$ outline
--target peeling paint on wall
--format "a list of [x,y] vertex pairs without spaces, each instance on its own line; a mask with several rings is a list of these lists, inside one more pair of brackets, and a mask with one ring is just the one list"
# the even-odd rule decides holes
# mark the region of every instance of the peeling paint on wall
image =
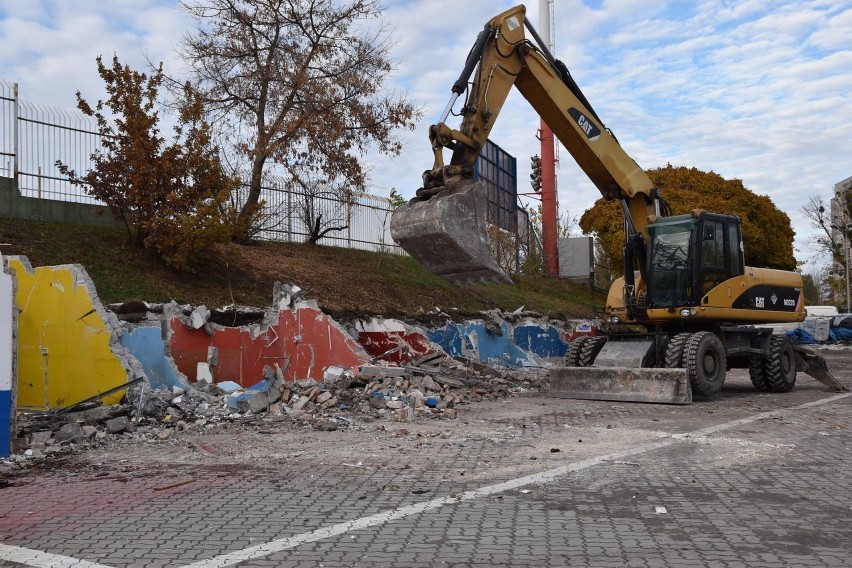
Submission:
[[596,335],[600,328],[598,324],[592,321],[575,321],[572,328],[564,334],[565,339],[569,344],[577,339],[577,338],[585,336],[592,336]]
[[429,339],[440,345],[449,355],[470,358],[497,367],[516,367],[539,366],[543,363],[538,356],[515,345],[511,332],[511,327],[506,321],[502,321],[497,329],[492,330],[494,324],[490,321],[487,327],[485,322],[480,320],[475,320],[462,323],[448,322],[444,327],[426,332]]
[[216,347],[217,361],[209,367],[215,382],[233,381],[243,386],[253,385],[261,379],[264,366],[286,368],[284,376],[287,381],[311,378],[322,381],[325,369],[330,366],[340,366],[356,372],[358,367],[369,362],[369,354],[336,322],[319,310],[315,303],[298,299],[298,287],[280,288],[276,289],[276,307],[264,322],[242,327],[227,327],[208,323],[198,329],[192,329],[192,324],[186,318],[174,315],[168,319],[170,351],[178,369],[191,380],[196,380],[197,363],[208,362],[208,348]]
[[[91,280],[82,266],[72,265],[32,268],[25,257],[9,257],[9,266],[14,270],[17,281],[16,303],[19,310],[18,323],[18,407],[49,409],[64,408],[128,383],[130,377],[135,377],[131,364],[126,358],[117,336],[120,332],[119,323],[113,314],[107,312],[100,303]],[[118,403],[124,393],[123,389],[102,398],[105,404]]]
[[166,357],[163,336],[163,330],[160,326],[156,327],[147,326],[134,329],[122,335],[121,342],[140,363],[143,367],[150,386],[154,389],[161,389],[170,390],[174,387],[187,388],[189,384],[186,378],[177,368],[171,358]]
[[514,326],[513,335],[515,344],[525,350],[544,358],[562,358],[567,354],[568,344],[564,338],[564,331],[549,324],[528,320]]
[[430,340],[425,332],[394,319],[372,318],[357,320],[354,325],[359,342],[371,356],[387,361],[402,364],[427,356],[442,353],[440,346]]
[[14,422],[16,408],[16,320],[17,312],[15,304],[15,293],[16,285],[14,272],[7,267],[6,261],[0,253],[0,457],[9,457],[11,450],[12,438],[15,431]]

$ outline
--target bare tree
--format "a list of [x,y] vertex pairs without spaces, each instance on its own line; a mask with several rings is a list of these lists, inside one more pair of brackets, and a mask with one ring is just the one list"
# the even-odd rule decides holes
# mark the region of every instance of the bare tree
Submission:
[[245,219],[259,204],[264,167],[273,162],[289,175],[292,165],[321,172],[326,179],[339,180],[350,190],[364,190],[367,174],[359,158],[373,147],[386,154],[398,155],[402,144],[394,135],[395,128],[413,128],[420,112],[405,95],[385,88],[385,80],[394,68],[389,58],[391,45],[388,31],[380,22],[381,4],[375,0],[182,0],[182,4],[196,23],[194,29],[183,38],[182,54],[189,66],[196,88],[203,94],[214,119],[251,166],[248,193],[240,214]]
[[292,167],[290,171],[291,175],[287,182],[287,187],[290,191],[294,201],[291,214],[303,223],[307,231],[306,244],[315,244],[329,233],[349,229],[348,212],[353,192],[344,184],[336,184],[330,180],[316,174],[307,168]]
[[844,254],[842,240],[835,239],[836,232],[841,229],[833,222],[830,209],[821,196],[812,196],[802,208],[801,213],[810,220],[812,228],[819,230],[819,234],[811,237],[812,244],[816,245],[818,254],[827,254],[835,262],[843,262]]

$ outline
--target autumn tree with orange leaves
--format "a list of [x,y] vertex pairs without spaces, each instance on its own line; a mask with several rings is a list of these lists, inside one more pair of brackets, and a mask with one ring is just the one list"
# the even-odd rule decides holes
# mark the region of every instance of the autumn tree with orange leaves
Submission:
[[97,57],[98,73],[104,81],[108,97],[92,106],[77,92],[78,107],[83,113],[96,119],[102,148],[91,155],[93,166],[83,175],[57,161],[59,170],[89,195],[107,204],[126,228],[131,242],[155,252],[168,264],[179,269],[189,269],[196,254],[216,241],[228,240],[229,230],[222,217],[227,214],[228,195],[240,182],[225,175],[218,156],[218,149],[212,144],[209,125],[203,120],[203,104],[191,87],[185,87],[172,135],[168,140],[161,132],[158,91],[164,79],[162,64],[149,75],[133,70],[114,56],[110,67]]
[[[768,196],[758,195],[747,189],[739,179],[726,179],[713,172],[705,172],[698,169],[668,166],[646,171],[649,176],[671,207],[675,215],[688,213],[695,208],[723,214],[737,215],[741,220],[746,265],[791,270],[797,268],[793,252],[794,232],[787,214],[777,208]],[[596,234],[606,258],[598,261],[610,267],[621,267],[623,263],[623,217],[618,201],[601,199],[582,215],[579,224],[585,234]]]

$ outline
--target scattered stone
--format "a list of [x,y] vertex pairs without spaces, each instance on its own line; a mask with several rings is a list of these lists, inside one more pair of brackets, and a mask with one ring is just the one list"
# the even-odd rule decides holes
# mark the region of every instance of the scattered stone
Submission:
[[106,421],[106,431],[111,434],[118,434],[127,431],[130,424],[126,416],[121,416]]
[[334,431],[338,429],[340,424],[337,420],[331,419],[320,419],[313,422],[313,427],[318,430],[327,431]]
[[97,435],[98,431],[96,427],[89,425],[83,425],[82,428],[85,438],[89,439],[93,439]]
[[195,308],[189,316],[189,327],[192,329],[199,329],[205,326],[210,316],[210,310],[206,306],[202,305]]
[[53,436],[53,432],[49,431],[41,431],[33,432],[30,436],[30,447],[34,448],[38,448],[42,449],[47,446]]
[[311,389],[319,384],[316,380],[312,378],[300,380],[294,384],[301,390],[307,390]]
[[212,384],[214,381],[210,368],[210,364],[206,362],[198,362],[196,368],[196,374],[197,382],[203,384]]
[[70,423],[62,426],[57,432],[55,436],[56,442],[60,444],[70,443],[76,441],[82,440],[84,438],[84,434],[81,425],[77,423]]
[[383,396],[371,396],[369,400],[369,405],[374,408],[382,410],[386,409],[386,402]]
[[393,420],[401,422],[412,422],[415,418],[415,413],[413,408],[406,406],[395,411],[393,415]]

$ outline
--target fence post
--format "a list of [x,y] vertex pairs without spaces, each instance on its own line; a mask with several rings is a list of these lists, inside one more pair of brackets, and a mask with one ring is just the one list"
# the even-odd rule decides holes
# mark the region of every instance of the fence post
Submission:
[[292,219],[293,215],[292,196],[292,190],[284,185],[283,189],[285,190],[286,200],[287,231],[287,242],[292,242]]
[[13,176],[20,188],[20,180],[18,179],[19,167],[19,160],[18,156],[19,150],[19,109],[18,104],[19,100],[18,89],[18,83],[13,83],[13,135],[14,139],[13,143],[14,147],[13,152]]
[[349,193],[347,193],[346,202],[346,213],[347,235],[347,242],[348,248],[352,248],[352,224],[351,220],[352,212],[352,195]]

